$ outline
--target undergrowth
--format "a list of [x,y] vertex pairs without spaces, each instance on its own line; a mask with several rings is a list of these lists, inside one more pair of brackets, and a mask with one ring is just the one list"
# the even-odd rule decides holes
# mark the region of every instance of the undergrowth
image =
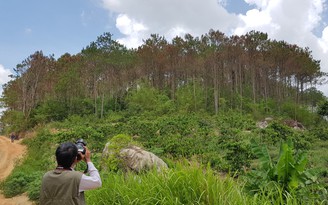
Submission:
[[[115,172],[101,171],[103,187],[99,189],[86,192],[87,204],[223,204],[324,204],[326,187],[309,187],[297,191],[305,196],[306,200],[301,201],[297,194],[276,183],[258,178],[262,184],[255,192],[250,192],[247,188],[249,182],[240,180],[244,173],[255,167],[254,164],[258,164],[256,153],[252,148],[255,143],[260,143],[268,146],[268,156],[279,158],[279,141],[284,140],[291,140],[294,144],[295,151],[308,151],[308,166],[301,169],[317,167],[317,180],[326,182],[327,176],[326,168],[327,164],[327,144],[324,131],[296,131],[276,121],[265,129],[256,128],[254,120],[250,116],[231,111],[214,116],[198,113],[181,113],[157,116],[150,116],[145,114],[137,116],[130,116],[126,113],[116,113],[104,119],[97,119],[90,117],[71,116],[62,122],[51,123],[44,127],[39,128],[35,137],[24,139],[24,143],[28,146],[28,154],[12,173],[1,185],[4,195],[10,197],[26,192],[31,200],[38,200],[42,175],[47,171],[56,167],[54,155],[57,146],[64,141],[74,141],[79,138],[85,139],[92,153],[92,159],[97,168],[100,168],[102,150],[106,142],[118,135],[130,136],[147,150],[156,154],[169,164],[170,170],[161,173],[153,172],[139,174]],[[286,156],[293,156],[291,150],[285,147]],[[267,174],[270,170],[256,168],[262,174]],[[181,159],[194,163],[177,162]],[[317,194],[315,199],[308,193]],[[266,189],[262,187],[269,187],[272,189]]]

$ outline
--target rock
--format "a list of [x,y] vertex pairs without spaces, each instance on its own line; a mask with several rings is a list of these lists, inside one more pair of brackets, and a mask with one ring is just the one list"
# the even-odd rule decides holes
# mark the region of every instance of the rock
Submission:
[[265,121],[270,122],[274,120],[272,117],[267,117],[266,116]]
[[267,127],[271,121],[272,122],[274,119],[271,117],[266,117],[265,119],[256,123],[256,127],[263,129]]
[[[168,167],[166,163],[161,159],[154,154],[150,152],[146,151],[141,148],[137,146],[132,145],[122,149],[121,148],[119,152],[114,150],[111,150],[110,146],[110,142],[108,142],[105,146],[104,151],[103,149],[102,157],[106,163],[106,159],[111,158],[117,158],[119,162],[118,167],[126,171],[130,170],[134,171],[138,173],[142,171],[145,171],[150,169],[155,168],[159,171]],[[101,167],[105,170],[108,170],[108,164],[103,163]]]
[[285,119],[284,124],[292,128],[299,130],[304,130],[305,128],[301,123],[295,120],[286,120]]
[[164,168],[164,169],[168,168],[166,163],[161,159],[152,153],[144,150],[139,147],[135,146],[130,146],[132,147],[126,148],[121,150],[120,154],[124,162],[124,165],[131,170],[138,172],[140,172],[144,170],[148,170],[154,168],[156,168],[158,172],[159,171]]
[[256,127],[263,129],[267,127],[268,126],[268,122],[264,120],[265,121],[261,121],[256,123]]
[[[299,130],[304,130],[305,128],[301,123],[295,120],[290,120],[290,119],[288,120],[284,120],[283,123],[289,127]],[[265,119],[256,123],[256,126],[259,128],[263,129],[267,127],[274,119],[270,117],[266,117]]]

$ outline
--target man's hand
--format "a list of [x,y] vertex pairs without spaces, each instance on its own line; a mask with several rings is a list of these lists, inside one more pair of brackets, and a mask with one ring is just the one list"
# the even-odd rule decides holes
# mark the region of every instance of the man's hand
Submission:
[[85,146],[84,145],[85,150],[84,161],[87,162],[91,162],[91,153],[89,149]]

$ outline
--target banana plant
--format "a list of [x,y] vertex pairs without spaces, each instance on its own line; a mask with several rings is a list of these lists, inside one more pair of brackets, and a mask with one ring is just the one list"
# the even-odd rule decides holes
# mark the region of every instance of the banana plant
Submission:
[[299,185],[300,185],[304,186],[307,179],[305,178],[307,178],[305,174],[306,170],[307,158],[305,154],[306,153],[294,154],[294,152],[293,145],[290,139],[288,141],[281,144],[279,158],[275,168],[276,173],[278,181],[278,183],[282,186],[283,190],[287,190],[290,191],[295,189],[299,187]]
[[266,146],[260,146],[254,141],[251,142],[252,148],[253,153],[258,157],[259,163],[257,169],[250,171],[246,176],[246,184],[245,188],[252,193],[256,193],[261,192],[265,190],[272,193],[277,189],[286,192],[290,193],[302,188],[309,184],[316,183],[317,179],[310,170],[306,170],[307,158],[305,153],[297,153],[294,149],[292,141],[288,140],[281,143],[279,155],[277,161],[273,161],[270,155]]

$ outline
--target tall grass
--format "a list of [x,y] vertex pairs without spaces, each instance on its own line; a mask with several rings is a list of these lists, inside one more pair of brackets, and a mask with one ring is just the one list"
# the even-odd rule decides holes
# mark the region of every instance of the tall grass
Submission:
[[114,204],[151,205],[159,204],[164,205],[180,205],[185,204],[214,205],[237,204],[235,205],[252,204],[303,204],[291,195],[286,195],[281,191],[280,197],[273,198],[270,194],[265,195],[260,193],[254,196],[249,195],[243,192],[243,184],[228,176],[221,176],[215,173],[209,168],[205,168],[198,165],[194,164],[188,166],[180,164],[173,168],[159,173],[154,170],[150,172],[142,174],[126,173],[110,173],[102,174],[103,186],[99,189],[86,192],[86,196],[87,204],[96,205]]

